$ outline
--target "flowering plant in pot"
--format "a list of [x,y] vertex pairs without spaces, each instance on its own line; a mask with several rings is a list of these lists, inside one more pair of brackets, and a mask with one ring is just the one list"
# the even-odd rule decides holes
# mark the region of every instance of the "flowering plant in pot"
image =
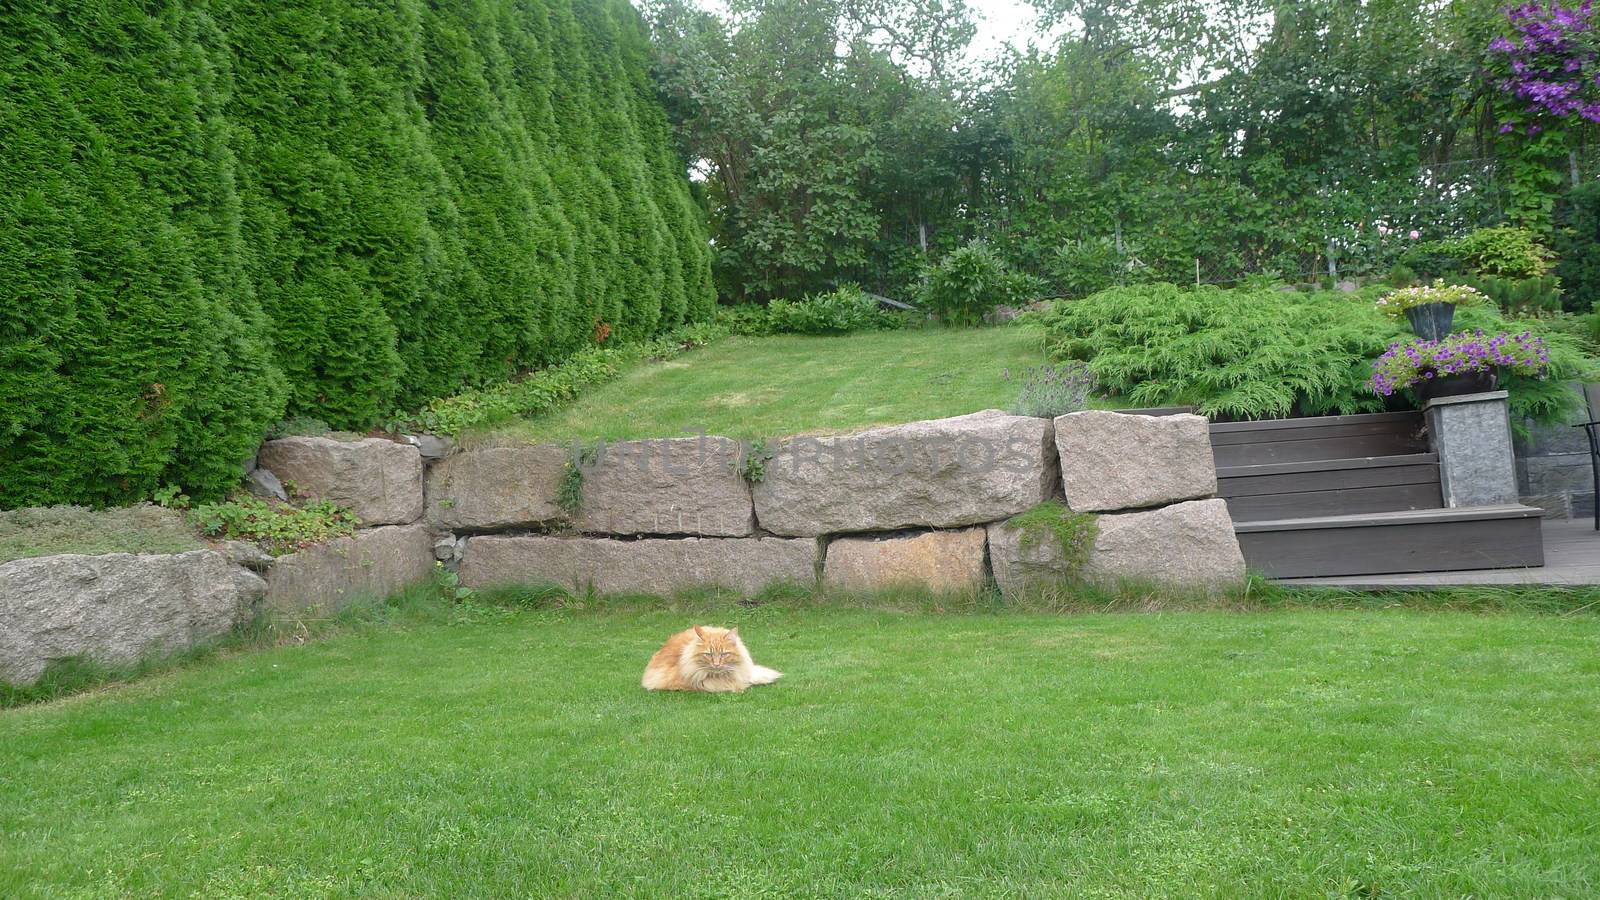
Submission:
[[1426,340],[1439,340],[1449,333],[1456,306],[1461,304],[1486,302],[1486,296],[1474,288],[1464,285],[1445,285],[1441,279],[1430,284],[1396,290],[1378,299],[1375,306],[1388,316],[1408,318],[1415,334]]
[[1403,388],[1414,388],[1420,402],[1439,397],[1487,391],[1494,389],[1500,370],[1537,377],[1542,376],[1548,367],[1549,355],[1543,338],[1526,331],[1519,334],[1503,333],[1490,336],[1479,330],[1448,335],[1440,340],[1423,340],[1391,344],[1385,353],[1373,363],[1372,391],[1386,397]]

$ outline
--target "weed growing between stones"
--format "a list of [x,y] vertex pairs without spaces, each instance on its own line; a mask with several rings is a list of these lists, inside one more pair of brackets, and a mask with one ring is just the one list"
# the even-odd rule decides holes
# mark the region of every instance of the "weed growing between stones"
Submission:
[[747,483],[755,484],[764,481],[766,463],[776,455],[776,449],[769,447],[766,439],[757,439],[741,444],[741,453],[738,465],[738,473]]
[[1059,501],[1052,499],[1039,504],[1013,517],[1004,524],[1008,530],[1021,531],[1021,545],[1026,551],[1036,548],[1042,540],[1053,539],[1059,546],[1063,557],[1065,578],[1075,577],[1086,563],[1098,532],[1097,517],[1091,514],[1074,512]]
[[556,499],[558,507],[569,522],[576,518],[582,506],[583,494],[584,469],[591,467],[599,460],[601,447],[599,443],[584,445],[575,445],[572,457],[567,461],[558,490]]

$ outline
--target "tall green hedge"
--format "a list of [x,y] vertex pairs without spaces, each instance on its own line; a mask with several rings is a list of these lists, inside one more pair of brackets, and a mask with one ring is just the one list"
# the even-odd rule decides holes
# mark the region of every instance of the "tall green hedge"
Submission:
[[269,423],[286,415],[315,417],[341,428],[367,428],[392,411],[563,358],[593,342],[597,320],[610,324],[614,340],[639,340],[708,315],[714,304],[706,230],[649,81],[647,33],[627,0],[155,0],[85,3],[18,0],[0,7],[0,328],[0,508],[59,502],[106,504],[136,500],[169,483],[206,497],[228,489]]

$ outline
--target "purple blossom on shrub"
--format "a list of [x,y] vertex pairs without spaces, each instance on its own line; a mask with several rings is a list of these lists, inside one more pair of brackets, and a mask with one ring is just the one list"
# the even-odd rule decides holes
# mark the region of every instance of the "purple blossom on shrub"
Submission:
[[1381,396],[1390,396],[1398,390],[1417,385],[1434,378],[1487,372],[1502,368],[1523,375],[1542,376],[1548,367],[1549,354],[1543,338],[1526,331],[1519,334],[1501,333],[1490,337],[1480,329],[1471,332],[1460,332],[1435,341],[1395,342],[1373,363],[1372,390]]
[[[1564,119],[1575,115],[1592,122],[1600,122],[1600,50],[1591,0],[1573,6],[1552,0],[1548,2],[1530,2],[1508,8],[1505,13],[1516,38],[1498,37],[1488,45],[1492,64],[1498,64],[1506,74],[1500,84],[1501,89],[1516,99],[1526,114]],[[1528,124],[1525,133],[1535,136],[1543,130],[1541,125]],[[1509,122],[1500,127],[1501,133],[1509,133],[1515,127]]]

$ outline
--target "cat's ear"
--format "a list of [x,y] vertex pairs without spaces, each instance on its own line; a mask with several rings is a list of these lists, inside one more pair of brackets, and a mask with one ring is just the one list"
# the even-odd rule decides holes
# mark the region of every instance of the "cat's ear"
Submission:
[[728,631],[728,636],[732,638],[738,638],[738,626],[735,626]]
[[697,638],[703,640],[707,639],[703,631],[701,626],[695,625],[692,630],[693,630]]

